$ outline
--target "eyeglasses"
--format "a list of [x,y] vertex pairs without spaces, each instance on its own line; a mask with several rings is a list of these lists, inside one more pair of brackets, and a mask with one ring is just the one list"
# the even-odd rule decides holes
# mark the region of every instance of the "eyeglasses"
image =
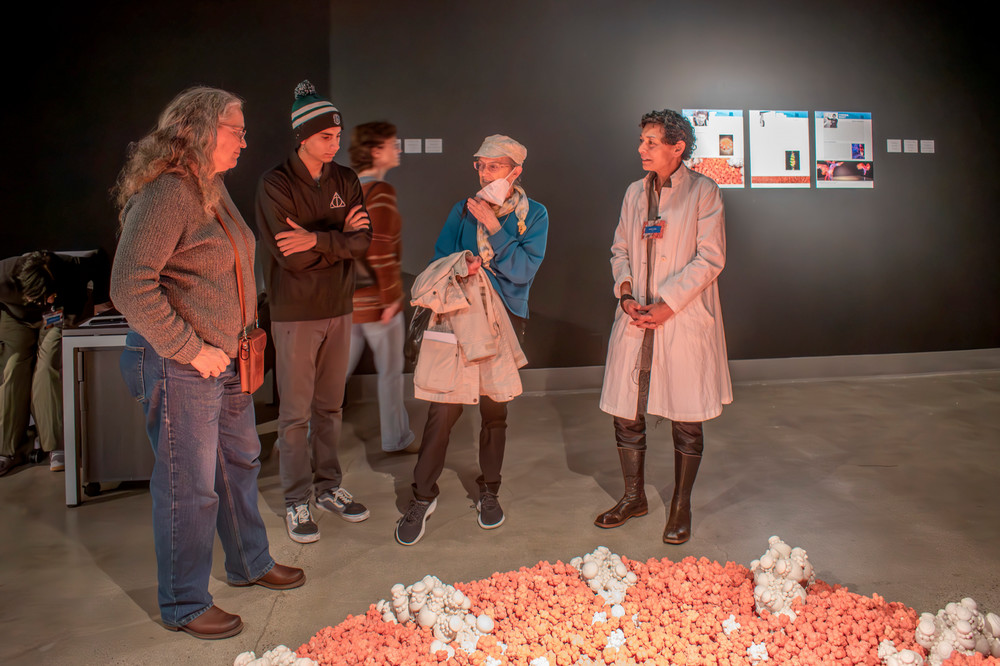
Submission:
[[219,123],[220,126],[225,127],[231,130],[240,140],[244,139],[247,133],[246,128],[238,126],[224,123]]
[[515,165],[502,162],[491,163],[487,163],[477,159],[473,164],[473,168],[478,172],[493,175],[505,170],[512,170]]
[[55,292],[48,294],[42,294],[36,297],[24,297],[24,301],[26,305],[44,308],[46,307],[55,301],[57,294]]

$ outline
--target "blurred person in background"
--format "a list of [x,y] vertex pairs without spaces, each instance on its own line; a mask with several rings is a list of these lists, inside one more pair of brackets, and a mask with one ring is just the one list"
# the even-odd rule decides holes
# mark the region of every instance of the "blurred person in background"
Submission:
[[353,322],[348,377],[353,373],[367,344],[372,350],[377,375],[378,399],[382,450],[386,452],[416,452],[415,437],[410,428],[404,401],[403,371],[404,367],[403,343],[405,336],[401,272],[401,243],[402,221],[398,208],[395,188],[385,180],[386,173],[400,164],[400,148],[395,125],[379,121],[359,125],[352,130],[350,152],[351,166],[358,173],[372,227],[372,241],[365,256],[355,261],[355,282]]

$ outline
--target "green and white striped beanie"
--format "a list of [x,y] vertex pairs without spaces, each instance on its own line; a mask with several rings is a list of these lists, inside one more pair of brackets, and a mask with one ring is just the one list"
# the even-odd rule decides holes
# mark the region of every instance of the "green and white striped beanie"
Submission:
[[319,96],[310,81],[304,80],[296,86],[294,93],[295,97],[291,113],[292,129],[297,141],[303,141],[315,134],[331,127],[342,127],[341,115],[337,108],[333,106],[331,102]]

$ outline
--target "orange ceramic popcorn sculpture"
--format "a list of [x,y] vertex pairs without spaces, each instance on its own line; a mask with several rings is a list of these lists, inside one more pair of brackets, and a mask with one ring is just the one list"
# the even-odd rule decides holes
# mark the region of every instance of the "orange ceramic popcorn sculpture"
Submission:
[[[879,666],[894,656],[925,658],[926,650],[915,640],[919,614],[901,603],[888,602],[877,594],[867,597],[817,579],[805,587],[806,599],[793,604],[795,619],[755,609],[753,572],[741,565],[688,557],[676,563],[666,558],[637,562],[620,556],[622,566],[637,577],[618,604],[608,604],[582,579],[580,570],[567,564],[546,562],[467,583],[454,583],[470,602],[469,614],[494,620],[493,632],[479,636],[475,646],[442,642],[453,650],[430,648],[436,639],[431,626],[387,622],[373,604],[365,615],[350,616],[336,626],[322,629],[296,653],[325,666],[404,664],[426,666],[444,663],[462,666],[582,666],[586,664],[752,666],[798,665]],[[1000,666],[997,657],[954,653],[942,663],[948,666]]]

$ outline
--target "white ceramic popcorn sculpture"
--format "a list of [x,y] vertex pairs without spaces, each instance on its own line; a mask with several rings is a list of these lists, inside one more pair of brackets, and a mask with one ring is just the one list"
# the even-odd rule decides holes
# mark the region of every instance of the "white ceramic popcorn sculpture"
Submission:
[[494,620],[486,615],[475,616],[469,612],[472,604],[471,600],[453,586],[444,584],[438,578],[429,575],[406,588],[398,583],[391,588],[391,600],[380,600],[375,606],[385,622],[405,624],[416,624],[422,627],[431,627],[435,638],[430,651],[446,650],[450,656],[454,656],[454,648],[449,644],[455,642],[467,652],[473,651],[480,636],[493,632]]
[[949,603],[935,615],[923,612],[916,629],[916,641],[928,650],[928,662],[933,666],[938,666],[955,651],[965,655],[972,655],[977,652],[986,656],[1000,657],[1000,616],[990,612],[984,616],[979,612],[978,605],[972,598],[965,598],[958,602]]
[[259,659],[253,651],[241,653],[234,661],[234,666],[317,666],[313,660],[303,657],[297,657],[296,654],[285,645],[279,645],[274,648],[266,652]]
[[897,650],[894,644],[888,640],[884,640],[879,644],[878,651],[878,656],[884,666],[923,666],[925,662],[922,655],[912,650]]
[[750,566],[754,578],[755,588],[754,593],[756,610],[759,613],[766,609],[773,614],[784,614],[794,621],[797,616],[791,608],[796,597],[804,603],[807,597],[805,588],[815,582],[815,574],[805,550],[801,548],[792,548],[777,536],[771,536],[768,549],[759,559],[753,561]]
[[629,587],[633,586],[638,581],[635,573],[628,570],[620,556],[611,552],[607,547],[600,546],[592,552],[581,557],[574,557],[569,564],[580,571],[581,577],[595,593],[599,595],[609,604],[617,604],[622,602]]

